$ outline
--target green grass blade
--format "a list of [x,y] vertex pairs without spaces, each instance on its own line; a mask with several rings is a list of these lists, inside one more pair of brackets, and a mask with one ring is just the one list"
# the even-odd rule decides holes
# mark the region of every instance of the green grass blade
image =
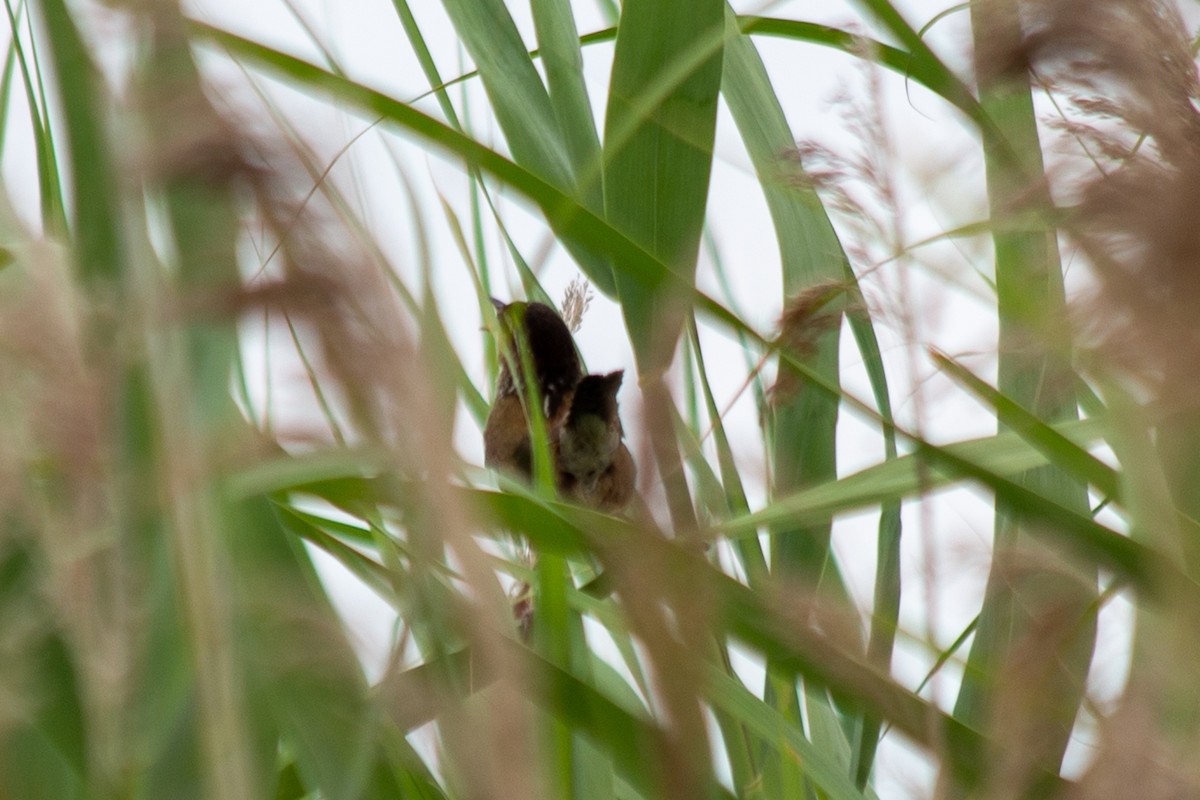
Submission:
[[[775,36],[827,46],[860,57],[872,58],[880,65],[911,78],[940,96],[961,111],[979,127],[986,131],[995,129],[994,124],[966,85],[933,53],[919,36],[902,35],[901,40],[907,49],[896,48],[835,27],[800,21],[765,17],[741,16],[738,25],[747,34]],[[894,33],[912,30],[896,15],[888,14],[885,23]],[[859,5],[884,5],[871,2],[865,3]]]
[[[33,133],[38,172],[42,216],[47,230],[63,235],[68,232],[61,181],[57,161],[57,155],[51,122],[45,111],[47,107],[42,74],[37,62],[36,45],[31,38],[30,47],[34,57],[32,68],[27,58],[20,34],[20,23],[25,6],[23,1],[15,11],[10,0],[5,1],[11,36],[5,71],[3,114],[7,128],[9,84],[14,58],[19,66]],[[35,76],[38,84],[36,94],[34,86]]]
[[604,208],[601,163],[602,152],[587,89],[583,79],[583,67],[580,39],[569,0],[532,0],[531,7],[539,44],[538,52],[545,70],[550,99],[559,122],[567,151],[579,184],[580,198],[585,206],[595,209]]
[[[872,663],[884,670],[890,669],[899,617],[901,597],[901,502],[897,499],[881,502],[878,528],[875,584],[867,653]],[[849,325],[863,359],[880,417],[886,459],[893,462],[897,457],[896,435],[885,367],[874,328],[856,279],[850,272],[846,279],[853,282],[852,303],[858,307],[848,315]],[[870,777],[881,728],[881,720],[865,716],[860,718],[853,745],[852,770],[858,786],[865,787]]]
[[240,622],[252,705],[263,708],[293,753],[305,783],[331,798],[357,798],[367,780],[373,727],[366,703],[366,686],[357,655],[353,652],[304,548],[285,529],[270,502],[264,498],[241,503],[234,550],[235,578],[243,612]]
[[491,192],[485,194],[493,219],[504,240],[505,244],[517,270],[527,300],[541,302],[557,310],[558,306],[557,302],[549,296],[510,234],[508,226],[504,221],[494,203]]
[[[1033,730],[1040,744],[1034,775],[1026,765],[1003,778],[1020,794],[1032,789],[1046,772],[1058,770],[1083,698],[1095,637],[1095,622],[1090,612],[1096,599],[1094,560],[1079,560],[1074,552],[1057,552],[1060,542],[1052,542],[1044,570],[1025,570],[1019,580],[1013,580],[1006,562],[1008,554],[1021,552],[1027,537],[1038,543],[1061,532],[1052,525],[1069,526],[1090,515],[1085,486],[1059,469],[1048,467],[1018,477],[1012,486],[997,489],[995,556],[955,713],[974,725],[994,718],[992,685],[1007,669],[1031,635],[1043,636],[1041,645],[1055,648],[1056,659],[1035,690],[1049,699],[1019,718],[1010,712],[995,724],[999,729],[1020,728],[1023,737]],[[998,391],[1045,422],[1077,418],[1074,374],[1069,363],[1070,338],[1059,330],[1066,313],[1062,275],[1055,231],[1027,232],[996,230],[993,235],[999,326]],[[1024,69],[1015,75],[996,49],[1016,45],[1022,37],[1016,0],[990,0],[970,8],[981,100],[1000,129],[1005,144],[985,136],[984,151],[992,218],[1005,218],[1009,213],[1052,208],[1052,201],[1044,184],[1043,163],[1033,99]],[[1045,641],[1043,619],[1048,612],[1079,622],[1078,628],[1063,626],[1054,641]],[[1025,501],[1037,497],[1054,506],[1055,514],[1037,511],[1049,525],[1031,523]],[[1063,568],[1080,569],[1079,580],[1061,580]],[[1055,592],[1046,591],[1045,584],[1057,585]]]
[[[374,590],[380,597],[394,603],[394,594],[387,569],[376,561],[344,543],[336,536],[329,533],[325,527],[336,523],[309,515],[286,506],[279,506],[278,511],[282,522],[290,532],[319,548],[332,556],[364,584]],[[369,542],[370,531],[354,528]],[[342,526],[347,529],[353,526]]]
[[[420,137],[433,148],[485,170],[536,203],[561,235],[607,258],[632,282],[647,287],[673,283],[675,291],[690,292],[699,306],[725,323],[738,327],[736,318],[710,299],[695,291],[688,278],[675,272],[663,262],[563,191],[542,178],[487,147],[408,105],[366,87],[344,79],[302,60],[233,34],[199,23],[192,23],[192,31],[200,38],[218,44],[237,56],[258,64],[295,83],[336,97],[348,107],[368,115],[373,119],[381,116]],[[603,291],[605,286],[593,281]]]
[[[722,8],[719,0],[628,0],[622,8],[605,122],[605,195],[607,219],[616,227],[671,268],[689,285],[694,274],[707,202],[721,73]],[[617,290],[641,373],[656,374],[670,364],[684,319],[681,299],[674,287],[652,275],[641,276],[646,280],[631,280],[630,270],[617,268]],[[694,59],[700,62],[671,86],[662,86],[663,78]]]
[[[826,212],[813,190],[798,188],[785,182],[779,155],[794,146],[794,139],[762,61],[750,39],[739,31],[736,15],[726,6],[727,51],[722,90],[754,166],[771,212],[782,259],[784,302],[824,280],[840,280],[849,266]],[[802,385],[798,377],[791,377],[797,392],[776,394],[771,409],[772,492],[775,497],[809,484],[826,482],[836,477],[835,442],[838,398]],[[819,587],[829,555],[830,524],[825,520],[805,529],[786,522],[771,528],[771,565],[775,574],[797,577],[811,587]],[[768,700],[795,723],[799,723],[800,703],[792,677],[781,664],[768,663]],[[836,322],[811,353],[802,356],[830,385],[838,385],[838,326]],[[767,766],[767,779],[778,791],[797,786],[796,766],[785,758]],[[781,363],[781,376],[789,368]]]
[[[1014,432],[1006,432],[996,436],[956,443],[937,448],[922,444],[922,452],[903,456],[865,469],[857,473],[776,499],[763,508],[743,518],[736,518],[717,528],[727,535],[750,535],[756,528],[790,519],[800,524],[810,520],[829,519],[834,515],[876,506],[880,503],[903,498],[952,485],[957,480],[954,475],[935,471],[924,476],[918,461],[926,456],[921,453],[945,453],[948,461],[958,458],[964,459],[997,476],[1010,476],[1047,464],[1046,458]],[[1106,429],[1099,420],[1085,420],[1056,426],[1060,431],[1081,444],[1099,442]]]
[[1075,480],[1089,482],[1104,497],[1120,504],[1120,477],[1117,472],[1012,399],[989,385],[958,362],[941,353],[933,352],[932,358],[948,375],[995,411],[1001,425],[1015,431],[1046,456],[1049,463],[1071,475]]
[[[5,653],[6,673],[18,681],[26,704],[20,718],[8,722],[0,750],[0,792],[13,797],[51,796],[82,799],[93,776],[88,761],[90,746],[79,670],[74,653],[52,619],[45,597],[39,596],[40,570],[31,550],[15,536],[0,546],[0,618],[5,621],[11,647],[22,649],[22,659],[14,659],[12,654]],[[11,534],[23,537],[22,525],[9,520],[5,526]]]
[[445,89],[446,85],[442,79],[433,57],[407,0],[392,0],[406,34],[428,82],[437,96],[438,102],[449,123],[456,128],[462,128],[455,110]]
[[[537,578],[534,607],[533,644],[540,656],[564,671],[569,671],[572,655],[571,614],[567,599],[569,572],[565,560],[555,555],[544,553],[539,555],[535,569]],[[553,708],[551,716],[542,732],[543,746],[547,754],[543,767],[546,784],[555,797],[573,798],[577,764],[574,757],[571,731],[559,719]]]
[[[559,111],[537,73],[517,29],[502,0],[444,0],[444,4],[465,47],[475,62],[496,118],[516,162],[598,213],[602,207],[589,205],[589,200],[599,199],[598,186],[580,185],[572,158],[577,146],[582,157],[586,158],[582,120],[577,100],[561,110],[564,117],[571,120],[572,132],[569,138],[560,126]],[[610,269],[590,250],[573,239],[569,232],[561,231],[569,248],[594,285],[606,294],[613,294],[614,286]],[[555,78],[555,99],[568,103],[569,91]],[[554,38],[561,54],[561,31]]]
[[71,217],[77,267],[88,282],[116,282],[124,268],[121,238],[122,225],[116,217],[120,206],[116,194],[118,183],[112,162],[106,126],[107,117],[99,103],[106,94],[103,90],[101,77],[93,63],[72,17],[63,0],[44,0],[41,5],[65,121],[67,144],[70,155],[70,192],[75,200]]
[[[734,517],[750,514],[750,509],[725,428],[711,389],[695,323],[693,318],[690,328],[698,376],[718,455],[719,468],[728,510]],[[765,555],[757,536],[740,537],[733,542],[733,548],[746,573],[748,584],[753,587],[759,586],[769,573]]]
[[[726,14],[727,52],[722,90],[755,167],[772,216],[783,262],[784,296],[789,298],[824,280],[842,281],[849,265],[826,212],[815,192],[786,181],[780,154],[794,146],[794,138],[756,49],[750,39],[737,31],[737,20],[731,9]],[[774,486],[779,494],[809,483],[826,481],[836,476],[834,445],[838,399],[818,392],[801,390],[792,403],[774,408]],[[825,561],[828,534],[827,530],[804,537],[788,537],[814,542],[815,552],[777,552],[775,564],[789,569],[803,562],[814,583]],[[837,326],[822,338],[813,359],[816,370],[833,386],[837,386]]]
[[546,89],[532,64],[515,24],[502,0],[444,0],[444,5],[467,51],[475,61],[498,123],[504,132],[515,160],[563,190],[573,186],[572,173],[557,120]]
[[[593,548],[602,561],[609,556],[619,560],[629,551],[662,564],[671,576],[705,586],[716,604],[717,629],[785,668],[827,688],[843,702],[888,721],[914,741],[942,755],[949,771],[963,781],[978,781],[985,767],[984,753],[997,751],[997,744],[903,688],[867,662],[861,653],[847,651],[841,638],[836,641],[814,625],[799,624],[794,614],[781,613],[780,597],[760,595],[696,558],[685,548],[648,536],[627,522],[571,506],[540,503],[532,498],[494,492],[472,491],[467,493],[481,520],[491,520],[498,526],[521,525],[538,547],[569,553],[573,548]],[[1052,787],[1062,788],[1063,782],[1053,773],[1044,776]]]
[[1000,500],[1013,503],[1022,510],[1022,517],[1049,523],[1039,528],[1040,535],[1082,557],[1092,570],[1101,567],[1113,570],[1119,575],[1152,595],[1156,593],[1164,576],[1179,578],[1175,570],[1159,555],[1129,538],[1095,521],[1086,507],[1082,513],[1059,499],[1041,494],[1027,487],[1018,475],[1015,479],[1005,478],[948,451],[928,449],[923,452],[938,468],[978,481],[992,489]]
[[[0,134],[6,134],[10,117],[10,107],[14,74],[17,67],[17,56],[18,52],[15,35],[9,45],[8,51],[5,57],[3,70],[0,76]],[[3,142],[0,140],[0,155],[3,155]],[[26,86],[27,96],[31,93]],[[35,137],[39,136],[35,128]]]
[[708,701],[754,733],[758,740],[780,750],[778,756],[784,758],[798,758],[804,763],[807,774],[826,798],[841,800],[858,800],[864,796],[849,779],[845,768],[819,746],[805,738],[803,731],[747,690],[737,679],[714,667],[708,670]]
[[[738,26],[744,33],[754,36],[767,36],[820,45],[860,58],[869,58],[884,67],[910,78],[933,92],[961,111],[985,134],[996,136],[1000,132],[966,85],[934,55],[915,56],[909,51],[834,26],[789,19],[748,15],[738,15]],[[584,34],[578,40],[581,46],[611,41],[616,37],[617,29],[613,27]],[[437,88],[443,88],[478,77],[478,71],[472,71],[450,79]],[[541,57],[540,50],[528,53],[531,58]]]

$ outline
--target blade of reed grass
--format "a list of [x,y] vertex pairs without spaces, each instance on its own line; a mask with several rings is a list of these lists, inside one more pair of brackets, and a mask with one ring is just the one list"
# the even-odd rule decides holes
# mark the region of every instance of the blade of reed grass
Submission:
[[[900,31],[911,30],[898,18],[888,14],[884,22],[908,49],[899,49],[835,27],[793,20],[752,16],[739,16],[739,26],[745,34],[774,36],[819,44],[843,51],[859,57],[871,58],[881,65],[906,76],[925,86],[957,108],[982,130],[994,130],[994,125],[966,85],[933,53],[919,36],[900,35]],[[870,0],[866,3],[861,1],[857,4],[872,6],[881,5]]]
[[690,337],[684,337],[681,341],[681,354],[683,386],[681,403],[682,409],[680,416],[693,428],[693,436],[698,441],[702,428],[700,420],[699,403],[695,372],[695,356]]
[[485,197],[492,213],[492,217],[517,270],[527,300],[541,302],[559,311],[557,302],[549,295],[510,235],[508,227],[495,204],[492,195],[488,192]]
[[[70,155],[69,187],[75,202],[70,216],[76,266],[87,284],[117,282],[122,271],[121,225],[116,216],[120,207],[116,195],[117,180],[110,157],[109,139],[104,124],[106,117],[99,103],[106,96],[100,76],[63,0],[45,0],[40,5],[49,43],[66,130],[66,148]],[[39,172],[49,171],[53,164],[51,153],[57,150],[48,128],[42,125],[44,137],[38,145],[46,151],[39,157]],[[56,179],[43,180],[42,189],[54,198]],[[52,210],[49,221],[55,218]]]
[[[865,469],[857,473],[774,500],[765,507],[743,518],[735,518],[717,529],[723,533],[732,536],[750,535],[757,527],[791,517],[806,519],[811,515],[829,516],[868,508],[880,503],[954,485],[957,477],[936,470],[926,477],[922,477],[918,461],[933,452],[965,460],[996,476],[1005,477],[1046,464],[1046,457],[1013,432],[1006,432],[995,436],[961,442],[906,455]],[[1082,443],[1098,442],[1104,434],[1105,426],[1097,420],[1085,420],[1055,426],[1058,430]]]
[[[867,649],[870,661],[884,671],[889,671],[898,623],[902,590],[900,557],[902,528],[900,499],[880,503],[873,604]],[[850,293],[853,309],[848,315],[849,325],[863,360],[880,418],[886,462],[894,462],[898,456],[896,435],[885,367],[873,325],[865,302],[852,271],[848,270],[847,279],[853,286]],[[854,739],[852,769],[857,785],[861,788],[868,784],[881,731],[881,720],[867,716],[859,717]]]
[[448,94],[445,90],[449,84],[443,82],[435,61],[407,0],[393,0],[393,5],[396,10],[409,42],[412,47],[428,83],[429,83],[448,122],[454,127],[461,130],[462,126]]
[[310,793],[303,783],[294,761],[290,760],[279,770],[276,780],[276,787],[274,795],[275,800],[300,800]]
[[[717,452],[723,492],[726,504],[726,512],[733,518],[747,515],[751,512],[726,431],[711,388],[694,318],[689,323],[689,330],[695,355],[696,369]],[[734,549],[746,573],[748,585],[755,588],[768,576],[769,572],[761,544],[756,537],[743,537],[733,543]]]
[[780,751],[780,757],[798,758],[805,764],[806,772],[823,797],[840,800],[860,800],[864,795],[846,778],[846,769],[830,756],[829,752],[805,738],[803,731],[758,698],[725,670],[709,668],[709,682],[706,697],[712,705],[737,720],[755,735],[756,739]]
[[[533,645],[540,656],[561,670],[569,671],[572,657],[572,621],[567,599],[569,575],[565,560],[553,554],[543,553],[538,556],[536,567],[535,617],[533,623]],[[545,782],[555,797],[572,798],[577,796],[575,789],[577,765],[574,756],[571,730],[563,723],[564,710],[551,701],[548,705],[549,718],[541,736],[544,751],[543,768]]]
[[[993,768],[1019,797],[1041,785],[1043,774],[1059,769],[1083,696],[1095,638],[1095,622],[1088,612],[1095,602],[1095,562],[1061,550],[1060,530],[1030,523],[1028,502],[1055,507],[1037,511],[1044,521],[1078,528],[1081,519],[1090,517],[1085,486],[1061,470],[1049,466],[1017,477],[1010,485],[991,487],[997,492],[994,560],[955,713],[969,723],[979,725],[994,716],[992,687],[1030,635],[1035,635],[1046,612],[1081,621],[1078,630],[1063,631],[1064,640],[1041,643],[1056,650],[1056,661],[1035,691],[1049,699],[1020,719],[998,725],[1021,725],[1022,736],[1034,735],[1039,744],[1033,775],[1023,765],[1012,775],[1001,762]],[[999,325],[998,391],[1046,422],[1077,418],[1073,373],[1068,363],[1070,339],[1055,326],[1066,315],[1063,283],[1055,232],[997,232],[993,234]],[[1017,4],[1010,0],[990,0],[970,8],[980,95],[1010,149],[985,136],[984,151],[991,216],[1004,218],[1010,211],[1053,207],[1045,182],[1033,97],[1024,70],[1016,78],[996,53],[1022,44]],[[1047,563],[1045,570],[1027,570],[1016,582],[1004,561],[1028,541],[1051,541],[1051,554],[1062,564]],[[1067,566],[1080,572],[1079,581],[1063,581],[1059,574]],[[1043,584],[1056,585],[1050,593]],[[970,794],[970,784],[959,790]]]
[[[694,477],[698,505],[713,519],[726,519],[729,515],[729,502],[720,482],[704,455],[702,445],[695,432],[699,425],[698,419],[690,424],[676,414],[675,421],[676,438],[681,442],[685,461]],[[759,781],[754,756],[755,744],[738,721],[730,718],[721,708],[714,708],[713,713],[722,738],[734,786],[745,792]],[[716,638],[713,643],[713,652],[709,657],[711,662],[722,664],[730,676],[734,674],[726,643]],[[692,373],[694,349],[686,339],[684,343],[688,371]]]
[[994,410],[1001,425],[1016,432],[1046,457],[1049,463],[1065,472],[1076,480],[1091,484],[1105,498],[1120,504],[1120,475],[1093,455],[1009,397],[997,390],[975,375],[961,363],[939,352],[933,352],[931,356],[936,364],[954,380]]
[[[718,0],[628,0],[622,5],[608,94],[604,136],[604,210],[610,224],[667,266],[674,279],[659,271],[632,276],[634,265],[612,261],[617,293],[636,361],[655,467],[664,487],[674,536],[690,540],[698,531],[694,507],[674,430],[675,404],[662,377],[675,357],[693,286],[708,199],[721,77],[722,3]],[[691,664],[672,664],[673,684],[662,688],[663,713],[671,718],[674,734],[662,762],[685,774],[670,784],[668,796],[683,798],[702,790],[712,781],[707,726],[691,685],[701,679]],[[653,649],[665,657],[664,641]],[[682,638],[705,634],[692,630]]]
[[487,147],[408,105],[369,88],[341,78],[302,60],[217,28],[193,22],[191,27],[197,37],[221,46],[231,53],[258,64],[300,85],[336,96],[348,108],[393,122],[418,136],[435,149],[443,151],[470,165],[479,166],[536,204],[557,227],[596,252],[602,254],[633,283],[646,288],[671,284],[677,293],[690,293],[693,304],[710,318],[734,331],[742,331],[758,344],[765,344],[763,338],[721,305],[696,289],[689,279],[640,246],[619,230],[543,179]]
[[[781,166],[781,154],[794,146],[794,139],[761,60],[749,39],[737,31],[737,18],[730,9],[726,13],[727,55],[722,89],[757,172],[772,216],[782,257],[785,298],[824,280],[841,280],[849,266],[826,212],[813,191],[787,182]],[[836,426],[837,401],[827,396],[804,392],[790,409],[777,409],[774,438],[776,491],[783,491],[813,480],[828,479],[836,474],[833,458],[833,432]],[[822,375],[836,387],[837,373],[837,334],[824,337],[815,360]],[[781,554],[784,562],[807,558],[799,553]],[[814,557],[823,562],[823,553]]]
[[[749,38],[738,30],[738,20],[731,7],[726,6],[726,60],[722,91],[758,175],[774,224],[782,262],[784,306],[801,292],[822,281],[842,278],[849,266],[822,203],[813,190],[787,184],[780,156],[794,146],[794,139],[758,52]],[[801,386],[789,396],[777,394],[770,408],[770,442],[773,470],[771,481],[772,494],[778,496],[813,483],[823,483],[836,477],[835,442],[838,398]],[[829,556],[830,525],[827,520],[802,529],[788,520],[771,527],[770,562],[774,574],[800,580],[812,588],[820,586]],[[795,677],[780,664],[769,662],[766,699],[799,728],[802,722]],[[820,338],[814,352],[802,357],[835,387],[838,380],[838,325]],[[787,758],[767,763],[764,775],[774,794],[798,789],[802,767]],[[789,369],[781,361],[780,376]]]
[[[710,590],[719,610],[715,619],[721,629],[745,645],[830,690],[845,703],[885,719],[920,745],[944,755],[949,769],[962,780],[977,781],[984,767],[983,753],[996,751],[997,744],[902,688],[867,662],[861,654],[848,652],[824,634],[782,612],[778,599],[758,594],[691,555],[686,549],[665,541],[649,539],[627,522],[575,507],[540,503],[530,498],[506,493],[470,491],[482,520],[490,519],[503,526],[526,520],[530,537],[542,547],[565,551],[578,547],[591,547],[604,562],[607,553],[617,558],[630,547],[636,547],[648,558],[662,559],[672,574],[683,576],[691,572]],[[1050,783],[1061,788],[1064,784],[1054,773],[1045,776]]]
[[239,504],[234,549],[236,587],[243,610],[238,632],[245,637],[245,667],[252,706],[262,706],[293,754],[305,784],[332,798],[358,798],[368,778],[374,722],[366,701],[366,686],[357,655],[352,650],[308,555],[297,538],[289,534],[271,502],[262,497]]
[[[24,648],[19,661],[5,654],[6,674],[20,686],[25,698],[22,716],[7,723],[4,740],[0,748],[0,791],[12,797],[60,796],[66,798],[85,798],[91,777],[88,763],[89,753],[88,728],[75,656],[49,612],[39,587],[42,578],[33,552],[21,541],[32,532],[21,531],[21,522],[5,524],[11,538],[0,549],[0,613],[11,635],[10,645]],[[17,633],[19,626],[31,626],[25,634]]]
[[968,87],[954,74],[928,45],[922,35],[907,22],[894,3],[889,0],[855,0],[855,4],[861,7],[880,22],[899,42],[908,51],[909,59],[904,69],[905,73],[921,80],[931,89],[961,110],[976,123],[984,137],[992,139],[994,147],[1006,149],[1006,158],[1011,157],[1012,150],[1008,149],[1003,132],[992,119],[985,105],[978,102]]
[[[633,0],[623,7],[616,47],[605,125],[605,182],[607,219],[618,229],[669,266],[690,286],[695,268],[707,199],[721,70],[721,5],[715,0],[689,2]],[[655,275],[644,275],[640,281],[631,281],[631,268],[615,262],[618,293],[641,373],[657,373],[669,365],[684,318],[671,286]],[[664,74],[671,74],[677,62],[687,62],[697,52],[705,54],[696,67],[671,85],[662,86]]]
[[580,39],[569,0],[532,0],[531,8],[539,46],[539,54],[544,67],[550,100],[559,123],[565,146],[579,184],[578,188],[583,205],[595,209],[604,209],[603,182],[600,177],[602,151],[582,70],[583,65]]
[[825,755],[826,760],[837,768],[844,782],[854,784],[846,777],[851,775],[852,748],[829,693],[825,687],[815,684],[806,684],[803,698],[808,735],[814,748]]
[[[706,460],[699,458],[696,470],[711,477],[706,481],[697,480],[699,491],[709,485],[718,492],[708,503],[715,520],[728,519],[731,514],[749,513],[749,507],[723,423],[714,399],[693,314],[688,319],[688,351],[692,358],[696,380],[703,395],[707,416],[717,449],[721,480],[717,480]],[[717,708],[715,712],[720,726],[735,785],[745,793],[759,781],[760,768],[754,754],[768,746],[770,742],[758,743],[740,720],[730,718],[728,713]],[[734,543],[734,549],[746,574],[749,585],[758,586],[769,574],[760,543],[755,537],[746,537]],[[727,644],[718,639],[715,644],[717,656],[713,661],[720,663],[728,676],[735,676]],[[700,455],[701,444],[698,440],[684,447]],[[699,430],[699,418],[693,425]],[[706,493],[698,491],[702,499]]]
[[596,5],[600,10],[606,21],[610,24],[615,24],[619,18],[619,7],[616,0],[596,0]]
[[445,0],[443,4],[464,46],[476,64],[500,128],[504,131],[515,160],[563,190],[572,186],[572,172],[557,119],[547,91],[531,62],[516,26],[503,3],[498,0]]
[[[917,54],[837,27],[797,20],[749,15],[738,15],[738,26],[746,35],[769,36],[820,45],[858,57],[871,59],[880,65],[914,80],[959,109],[985,135],[1000,137],[999,130],[967,86],[926,46]],[[579,46],[611,41],[616,37],[617,29],[612,27],[579,36]],[[434,86],[440,90],[478,76],[478,71],[471,71]],[[540,58],[540,50],[529,51],[529,58]]]
[[[342,542],[340,537],[332,534],[324,528],[328,525],[334,525],[333,521],[302,513],[286,505],[276,505],[282,522],[289,532],[305,540],[333,557],[361,582],[382,598],[394,603],[394,594],[388,570],[380,563]],[[368,530],[353,528],[370,542],[370,534]],[[353,526],[341,525],[342,530]]]
[[445,800],[448,796],[439,784],[422,757],[404,737],[401,733],[390,727],[381,731],[379,749],[373,769],[370,784],[363,797],[400,797],[406,800]]
[[718,0],[633,0],[622,7],[605,118],[604,175],[606,217],[612,226],[668,267],[668,271],[645,271],[620,257],[613,259],[617,293],[637,362],[647,417],[657,469],[663,481],[675,536],[691,536],[697,525],[677,443],[671,435],[671,398],[661,377],[673,359],[684,319],[687,298],[678,285],[692,289],[708,195],[721,69],[721,6]]
[[[37,53],[36,41],[30,36],[31,58],[27,60],[19,31],[20,21],[24,16],[25,4],[23,0],[14,11],[10,0],[4,0],[11,33],[9,55],[6,60],[3,111],[5,126],[7,122],[10,73],[14,57],[19,65],[33,132],[38,173],[41,211],[44,225],[47,231],[63,236],[68,234],[65,203],[52,125],[46,111],[48,107],[45,92],[45,85]],[[33,83],[35,78],[37,82],[36,95]]]
[[[556,72],[553,97],[541,82],[517,29],[502,0],[444,0],[443,4],[468,52],[475,62],[491,104],[492,113],[504,134],[515,161],[567,194],[578,198],[586,207],[598,212],[603,206],[590,204],[599,199],[599,176],[595,161],[575,163],[572,157],[591,158],[586,143],[586,125],[592,124],[589,109],[587,122],[579,117],[584,110],[571,86],[581,83]],[[593,284],[608,295],[614,291],[611,269],[591,250],[576,240],[568,230],[557,231]],[[557,53],[563,53],[562,30],[552,36]],[[569,137],[560,126],[560,114],[572,123]],[[581,167],[591,170],[590,177],[580,174]]]
[[[959,476],[975,480],[991,489],[1000,501],[1015,503],[1024,517],[1049,524],[1039,529],[1042,537],[1065,550],[1093,571],[1100,567],[1110,569],[1151,596],[1158,594],[1162,576],[1176,574],[1176,570],[1167,566],[1162,555],[1095,521],[1086,505],[1081,513],[1073,504],[1031,489],[1023,479],[1025,472],[1008,479],[943,449],[938,451],[923,449],[923,453],[937,469],[945,469]],[[1092,617],[1088,610],[1083,616]]]

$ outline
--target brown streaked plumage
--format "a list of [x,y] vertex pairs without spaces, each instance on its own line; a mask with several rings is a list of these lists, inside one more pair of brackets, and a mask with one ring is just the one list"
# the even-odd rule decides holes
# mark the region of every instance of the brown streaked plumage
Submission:
[[588,375],[579,382],[575,389],[566,419],[558,431],[556,454],[560,491],[581,503],[605,511],[618,512],[626,508],[633,496],[636,470],[631,454],[622,440],[623,434],[616,396],[622,382],[623,370],[603,375]]
[[600,510],[610,512],[620,512],[626,510],[634,496],[636,479],[636,467],[631,454],[626,445],[622,442],[619,446],[610,465],[600,476],[594,489],[582,498],[590,505]]
[[495,399],[484,429],[485,463],[488,467],[505,471],[528,479],[532,473],[532,455],[528,421],[522,398],[527,381],[520,374],[520,355],[517,349],[518,338],[524,338],[542,406],[540,410],[545,420],[552,439],[567,416],[572,392],[583,374],[572,336],[566,325],[554,310],[544,304],[517,302],[506,304],[494,299],[503,338],[499,344],[502,356]]

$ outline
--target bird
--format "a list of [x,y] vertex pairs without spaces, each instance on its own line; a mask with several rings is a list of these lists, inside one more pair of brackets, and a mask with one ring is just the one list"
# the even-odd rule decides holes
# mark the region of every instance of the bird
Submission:
[[623,431],[618,412],[617,393],[623,381],[623,369],[602,375],[596,374],[584,376],[575,387],[565,421],[556,430],[555,453],[560,493],[585,505],[607,512],[621,512],[627,507],[634,494],[636,467],[631,454],[623,440]]
[[496,308],[501,332],[501,359],[494,402],[485,424],[484,435],[485,466],[529,480],[532,475],[533,457],[525,399],[526,383],[519,346],[523,342],[528,349],[528,356],[541,405],[540,410],[552,439],[566,418],[574,389],[583,376],[580,360],[571,332],[560,316],[550,306],[537,302],[504,302],[490,298]]

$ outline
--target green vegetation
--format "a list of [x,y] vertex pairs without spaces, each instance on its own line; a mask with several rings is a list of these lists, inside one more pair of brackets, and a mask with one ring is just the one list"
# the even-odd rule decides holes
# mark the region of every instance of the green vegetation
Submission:
[[[111,2],[104,12],[59,0],[5,1],[12,35],[0,83],[5,146],[32,134],[41,228],[31,231],[6,199],[0,222],[0,798],[678,798],[875,798],[880,741],[900,740],[925,752],[942,798],[1195,797],[1200,708],[1195,632],[1200,629],[1200,412],[1196,388],[1200,181],[1200,84],[1177,10],[1162,2],[985,0],[951,10],[973,34],[974,77],[956,74],[888,0],[854,0],[875,38],[802,20],[740,15],[720,0],[600,0],[610,28],[581,33],[571,0],[530,0],[533,40],[524,39],[504,0],[442,0],[466,70],[451,76],[407,0],[394,0],[396,45],[415,52],[430,94],[401,99],[359,82],[307,24],[313,60],[186,16],[170,3]],[[994,383],[949,354],[917,353],[970,398],[995,435],[942,445],[896,415],[865,272],[912,259],[925,242],[880,241],[886,263],[865,264],[847,240],[834,180],[813,173],[757,46],[765,40],[902,74],[951,108],[986,164],[987,219],[940,237],[984,242],[998,344]],[[556,499],[548,471],[534,488],[492,476],[454,452],[455,429],[483,427],[497,367],[491,294],[507,280],[484,242],[501,241],[527,297],[550,302],[534,258],[512,238],[511,199],[526,206],[599,294],[619,304],[634,355],[622,396],[641,395],[639,470],[649,508],[617,518]],[[901,508],[950,486],[971,486],[995,502],[993,557],[977,619],[949,645],[900,626],[900,601],[924,591],[901,583]],[[776,331],[746,323],[731,292],[703,292],[696,282],[702,251],[724,286],[721,245],[707,235],[719,107],[727,108],[769,210],[782,266]],[[396,269],[365,212],[287,111],[264,91],[254,127],[225,105],[213,63],[361,120],[394,161],[378,171],[412,201],[402,213],[418,264]],[[399,617],[383,675],[367,669],[316,565],[331,558]],[[1118,597],[1136,610],[1128,680],[1113,703],[1097,708],[1087,691],[1101,609]],[[705,343],[711,331],[741,343],[746,393],[758,400],[761,439],[753,449],[731,443]],[[471,183],[470,210],[423,207],[394,145],[401,139],[455,165]],[[831,539],[835,518],[862,510],[877,514],[871,607],[856,606]],[[283,392],[268,362],[284,350],[300,364],[322,418],[320,430],[290,430],[271,414]],[[964,676],[950,701],[892,677],[895,648],[912,641],[935,648],[931,676],[952,662]],[[874,425],[883,459],[851,476],[838,472],[838,431],[850,416]],[[445,322],[477,304],[485,357],[466,356]],[[434,264],[427,245],[434,226],[447,226],[462,258]],[[607,95],[583,78],[590,47],[609,54]],[[528,643],[518,633],[513,592],[525,586],[535,609]],[[1059,168],[1045,143],[1052,136],[1088,158],[1084,169]],[[439,271],[471,275],[474,297],[443,297]],[[1075,258],[1091,273],[1089,293],[1067,293],[1063,264]],[[846,391],[848,336],[871,398]],[[1085,727],[1098,755],[1063,765],[1069,744]],[[873,120],[862,135],[887,137]]]

